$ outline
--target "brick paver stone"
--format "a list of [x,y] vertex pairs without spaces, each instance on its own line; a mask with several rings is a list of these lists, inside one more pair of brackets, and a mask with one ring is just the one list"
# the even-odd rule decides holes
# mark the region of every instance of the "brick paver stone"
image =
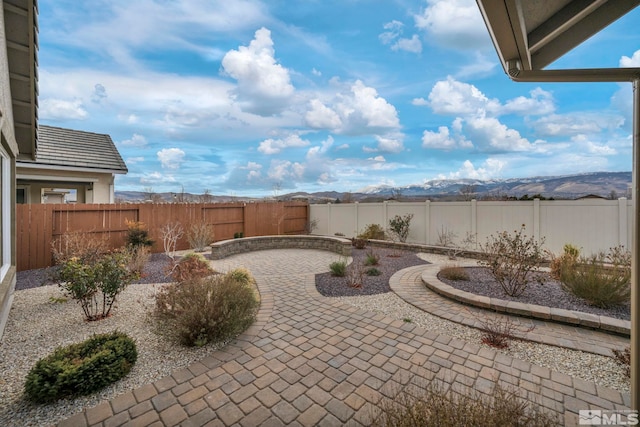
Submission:
[[[163,425],[204,426],[265,426],[368,425],[383,399],[393,398],[402,387],[426,384],[435,379],[461,392],[472,391],[490,394],[498,381],[505,386],[510,384],[558,415],[562,421],[577,422],[577,411],[591,407],[624,409],[629,400],[628,395],[512,358],[483,347],[424,330],[414,325],[344,305],[333,299],[320,296],[314,286],[314,274],[327,271],[329,264],[340,256],[326,251],[283,249],[242,254],[213,262],[216,271],[225,271],[236,266],[246,266],[256,277],[262,301],[257,323],[235,341],[197,362],[151,384],[145,385],[60,422],[59,426]],[[430,313],[466,323],[471,310],[431,293],[422,285],[421,276],[426,266],[416,266],[396,274],[391,281],[394,292]],[[566,328],[538,321],[535,332],[543,335],[547,332],[555,341],[599,343],[602,337],[586,330],[572,335],[563,333]]]

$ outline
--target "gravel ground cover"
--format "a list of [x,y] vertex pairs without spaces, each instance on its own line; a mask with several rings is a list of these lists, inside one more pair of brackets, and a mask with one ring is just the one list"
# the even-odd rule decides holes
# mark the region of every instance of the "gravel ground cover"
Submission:
[[[382,273],[378,276],[363,276],[364,282],[362,288],[356,288],[349,286],[347,277],[335,277],[330,272],[319,274],[315,277],[317,290],[323,295],[332,297],[336,296],[351,296],[372,295],[390,292],[389,279],[394,273],[402,269],[422,264],[427,264],[427,262],[419,258],[414,252],[393,250],[382,248],[375,248],[370,247],[363,249],[352,248],[352,261],[347,268],[347,275],[360,265],[364,270],[371,268],[376,268]],[[364,266],[365,261],[368,253],[373,253],[380,257],[378,265]]]
[[[74,301],[59,302],[65,296],[57,286],[41,286],[48,272],[39,270],[18,273],[17,290],[11,312],[0,347],[0,426],[34,426],[51,425],[85,408],[165,376],[200,359],[221,346],[210,345],[200,348],[186,348],[173,345],[155,333],[153,324],[148,314],[153,307],[155,295],[168,280],[166,276],[167,257],[160,253],[151,257],[138,286],[129,286],[121,295],[115,308],[115,315],[102,321],[85,323],[80,309]],[[110,332],[116,329],[135,337],[140,356],[131,373],[122,380],[91,396],[62,400],[50,405],[33,405],[21,399],[25,376],[35,361],[57,347],[81,341],[96,333]],[[380,263],[377,267],[384,276],[366,277],[373,280],[360,289],[335,286],[329,273],[318,274],[315,282],[326,285],[334,296],[350,292],[356,296],[340,296],[342,302],[398,319],[406,319],[427,329],[479,344],[479,331],[425,313],[408,304],[389,291],[388,278],[399,269],[428,262],[444,262],[437,255],[406,253],[394,258],[386,255],[399,255],[398,251],[374,248],[380,256]],[[629,380],[624,376],[622,368],[611,358],[523,341],[514,341],[509,349],[503,350],[506,354],[580,378],[623,391],[629,391]],[[364,262],[367,250],[353,249],[353,262]]]
[[561,283],[551,278],[548,273],[544,273],[544,284],[531,283],[519,297],[512,297],[505,294],[501,287],[495,280],[488,269],[483,267],[464,267],[469,274],[470,281],[457,281],[446,279],[438,275],[441,281],[451,286],[464,291],[499,299],[559,308],[612,317],[625,320],[630,320],[630,304],[604,309],[591,306],[581,299],[565,291],[562,287]]

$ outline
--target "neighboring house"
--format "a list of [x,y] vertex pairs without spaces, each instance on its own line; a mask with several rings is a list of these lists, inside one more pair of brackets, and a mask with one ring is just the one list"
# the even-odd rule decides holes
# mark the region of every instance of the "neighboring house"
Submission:
[[114,175],[128,173],[127,167],[109,135],[39,125],[38,131],[37,153],[30,157],[20,155],[16,163],[17,172],[16,203],[66,203],[70,202],[85,203],[114,203]]
[[4,328],[9,311],[16,279],[15,230],[16,159],[20,155],[33,156],[37,149],[37,2],[33,0],[0,0],[0,337]]

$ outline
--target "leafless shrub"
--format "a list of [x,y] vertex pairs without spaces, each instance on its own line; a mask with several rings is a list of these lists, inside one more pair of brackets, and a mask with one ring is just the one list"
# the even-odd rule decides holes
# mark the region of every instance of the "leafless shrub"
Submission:
[[51,244],[52,253],[56,264],[61,264],[73,258],[78,258],[81,262],[90,263],[96,262],[100,257],[108,252],[109,248],[106,236],[98,237],[96,234],[84,232],[76,231],[74,232],[67,232],[54,239]]
[[128,261],[128,270],[135,273],[142,274],[144,268],[150,257],[150,251],[148,247],[142,246],[137,246],[137,247],[128,245],[122,249],[125,253],[127,257]]
[[499,315],[493,316],[484,316],[476,317],[479,321],[481,325],[480,329],[482,333],[481,341],[485,344],[501,349],[508,348],[511,340],[520,338],[535,328],[534,324],[526,329],[513,321],[511,317]]
[[211,244],[214,240],[214,231],[212,226],[203,221],[198,221],[190,224],[189,229],[187,233],[187,240],[189,243],[191,248],[198,252],[202,252],[206,250],[207,246]]
[[172,259],[174,258],[177,244],[178,240],[183,236],[184,232],[182,225],[178,222],[174,222],[172,223],[167,223],[161,227],[160,232],[163,242],[164,251],[166,255]]
[[525,228],[523,224],[520,230],[516,230],[512,235],[505,231],[489,236],[485,245],[481,246],[483,258],[479,260],[479,264],[488,267],[495,279],[499,283],[506,294],[515,297],[521,295],[526,289],[530,282],[540,280],[542,276],[534,274],[544,261],[542,246],[544,238],[539,241],[532,236],[528,237],[524,233]]
[[631,354],[630,347],[626,347],[626,348],[622,350],[614,349],[612,350],[615,359],[618,364],[624,367],[626,376],[629,377],[631,376]]

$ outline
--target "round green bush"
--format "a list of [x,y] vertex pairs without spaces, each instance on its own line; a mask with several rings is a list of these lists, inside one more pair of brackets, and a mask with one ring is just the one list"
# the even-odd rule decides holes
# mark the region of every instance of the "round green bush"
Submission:
[[123,333],[115,332],[107,334],[95,335],[81,343],[59,348],[54,351],[51,355],[39,360],[27,375],[25,387],[25,395],[28,400],[39,403],[51,402],[66,397],[90,394],[118,380],[128,374],[137,359],[137,351],[135,343],[130,337]]

